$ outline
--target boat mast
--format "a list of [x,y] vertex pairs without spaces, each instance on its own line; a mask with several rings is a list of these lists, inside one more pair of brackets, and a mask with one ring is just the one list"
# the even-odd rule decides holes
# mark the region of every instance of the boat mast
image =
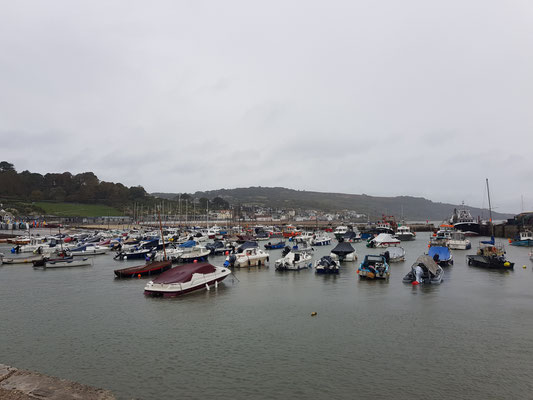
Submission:
[[162,227],[161,218],[160,213],[158,208],[158,214],[160,230],[162,240],[164,255],[164,259],[166,262],[167,258],[166,251],[165,247],[164,238]]
[[486,178],[487,194],[488,198],[489,212],[489,222],[491,226],[491,236],[494,236],[494,229],[492,221],[491,203],[490,196],[489,183],[488,178]]

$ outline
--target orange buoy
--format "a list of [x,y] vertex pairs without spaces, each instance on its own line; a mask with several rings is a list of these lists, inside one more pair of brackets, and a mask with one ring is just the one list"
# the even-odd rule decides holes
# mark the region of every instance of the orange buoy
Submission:
[[198,261],[199,260],[195,259],[194,258],[193,263],[197,263]]
[[415,285],[419,285],[419,282],[415,280],[415,281],[412,282],[412,285],[417,286]]
[[227,257],[229,255],[229,251],[226,251],[225,254]]
[[138,274],[138,278],[140,279],[141,278],[141,274]]

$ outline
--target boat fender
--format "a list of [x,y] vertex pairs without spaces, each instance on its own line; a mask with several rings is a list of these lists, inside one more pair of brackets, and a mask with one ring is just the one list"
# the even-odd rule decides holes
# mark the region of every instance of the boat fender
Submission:
[[510,265],[510,264],[507,260],[504,264],[505,267],[509,267]]

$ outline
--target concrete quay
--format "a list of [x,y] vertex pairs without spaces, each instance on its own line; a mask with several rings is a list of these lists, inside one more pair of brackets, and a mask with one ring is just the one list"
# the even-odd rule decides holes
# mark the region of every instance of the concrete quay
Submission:
[[92,387],[63,379],[57,378],[26,370],[22,370],[2,364],[0,364],[0,399],[7,400],[33,400],[37,399],[46,400],[115,400],[116,398],[110,391]]

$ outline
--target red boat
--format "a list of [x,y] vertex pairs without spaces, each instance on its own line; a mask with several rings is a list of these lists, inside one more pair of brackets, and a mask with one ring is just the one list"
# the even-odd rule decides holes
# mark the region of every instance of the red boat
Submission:
[[169,261],[151,262],[144,265],[115,270],[114,273],[119,278],[134,278],[139,276],[147,276],[159,274],[170,269],[173,261],[167,260]]

